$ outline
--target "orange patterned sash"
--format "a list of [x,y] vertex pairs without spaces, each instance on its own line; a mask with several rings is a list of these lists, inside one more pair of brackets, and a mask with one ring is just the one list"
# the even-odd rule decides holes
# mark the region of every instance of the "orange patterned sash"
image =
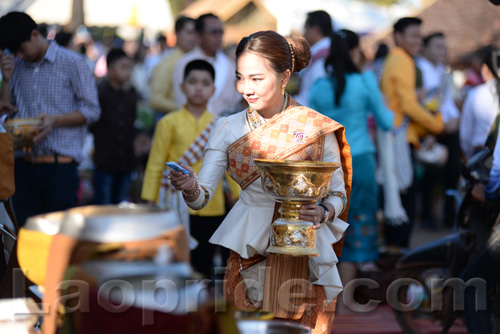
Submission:
[[228,147],[229,161],[228,171],[232,178],[244,189],[259,177],[260,173],[253,161],[255,159],[277,159],[300,160],[321,160],[323,154],[324,136],[339,129],[343,126],[329,118],[307,107],[299,106],[288,109],[277,115],[269,121],[240,138]]

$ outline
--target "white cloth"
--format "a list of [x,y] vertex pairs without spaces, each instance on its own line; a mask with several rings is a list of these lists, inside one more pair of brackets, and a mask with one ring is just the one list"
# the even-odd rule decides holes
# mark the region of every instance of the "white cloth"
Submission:
[[[258,253],[265,256],[270,236],[271,221],[274,213],[274,202],[263,191],[260,177],[241,192],[239,199],[211,238],[209,242],[221,245],[234,251],[244,258],[248,258]],[[203,185],[212,196],[228,165],[227,147],[251,130],[246,117],[246,110],[237,114],[219,119],[215,125],[206,147],[203,165],[197,178],[200,185]],[[335,218],[317,230],[317,241],[316,246],[320,252],[320,256],[310,258],[311,264],[319,269],[319,279],[312,284],[323,285],[328,300],[332,300],[342,289],[341,281],[336,266],[338,260],[331,245],[340,240],[348,224],[337,217],[344,205],[339,197],[334,196],[324,200],[335,207]],[[338,143],[334,134],[328,134],[325,141],[324,161],[333,162],[340,162]],[[345,189],[342,169],[340,168],[334,172],[332,181],[331,190],[345,193]],[[198,206],[203,202],[203,194],[197,200],[189,205]]]
[[133,68],[130,81],[131,84],[140,95],[140,98],[144,100],[149,100],[150,90],[149,81],[146,64],[142,62],[143,63],[137,63]]
[[460,117],[460,113],[453,99],[453,80],[443,64],[434,65],[425,58],[421,57],[417,59],[417,64],[422,72],[423,82],[423,88],[427,96],[432,95],[436,92],[439,103],[439,111],[441,112],[444,122],[447,123]]
[[499,98],[496,91],[495,80],[493,79],[485,83],[475,87],[470,90],[465,100],[462,112],[459,131],[460,141],[460,145],[466,159],[467,160],[473,155],[475,148],[484,146],[486,140],[492,126],[495,118],[499,110]]
[[293,98],[303,106],[309,106],[309,93],[312,86],[317,79],[327,76],[324,66],[325,57],[317,58],[318,53],[326,49],[329,50],[331,42],[329,37],[324,37],[319,41],[312,46],[311,47],[311,62],[308,67],[302,70],[299,74],[301,80],[300,89],[300,93]]
[[400,196],[400,187],[397,176],[395,156],[394,144],[394,135],[392,131],[384,131],[377,127],[377,139],[378,145],[381,149],[378,150],[379,163],[379,167],[377,171],[377,182],[382,185],[384,196],[384,214],[385,220],[388,225],[396,226],[409,222],[407,214],[402,204]]
[[218,51],[215,57],[210,57],[205,54],[200,47],[197,47],[186,54],[179,59],[174,70],[172,79],[176,104],[179,106],[185,105],[187,101],[185,96],[182,92],[180,86],[183,80],[185,66],[190,62],[196,59],[201,59],[211,63],[215,70],[215,93],[210,99],[207,108],[213,115],[218,116],[226,110],[237,104],[241,100],[241,96],[236,89],[236,77],[235,72],[236,68],[234,62],[229,59],[222,51]]

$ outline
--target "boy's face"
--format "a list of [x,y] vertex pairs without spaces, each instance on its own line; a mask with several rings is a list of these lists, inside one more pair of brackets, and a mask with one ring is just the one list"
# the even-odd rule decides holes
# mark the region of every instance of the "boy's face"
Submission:
[[110,80],[113,80],[121,84],[124,84],[130,81],[131,76],[133,68],[133,62],[130,58],[126,57],[122,57],[111,64],[110,68],[108,70],[108,76]]
[[186,95],[188,103],[199,106],[206,105],[208,101],[215,91],[215,87],[211,76],[209,72],[204,70],[192,70],[185,79],[181,86],[182,91]]

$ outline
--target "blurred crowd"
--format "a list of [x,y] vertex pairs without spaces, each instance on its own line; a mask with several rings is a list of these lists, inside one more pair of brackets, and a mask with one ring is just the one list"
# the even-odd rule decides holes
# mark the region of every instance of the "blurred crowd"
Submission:
[[[293,77],[290,92],[301,104],[311,107],[344,125],[353,158],[354,173],[348,230],[340,269],[343,280],[350,281],[359,269],[374,269],[380,252],[403,254],[408,247],[414,225],[433,230],[454,225],[456,210],[456,201],[445,193],[449,190],[458,189],[460,183],[459,164],[466,161],[479,149],[486,146],[493,148],[495,141],[495,118],[498,124],[500,83],[498,68],[500,57],[500,34],[486,47],[472,53],[451,68],[447,56],[447,36],[438,31],[423,37],[420,31],[426,23],[415,17],[399,19],[394,25],[394,48],[380,43],[373,59],[367,59],[360,46],[360,35],[347,29],[336,30],[332,18],[326,11],[310,12],[304,24],[303,35],[311,46],[311,62],[308,68]],[[204,59],[213,66],[215,90],[206,107],[216,117],[229,115],[247,108],[235,88],[235,65],[234,46],[223,47],[224,25],[214,14],[205,14],[198,18],[179,17],[175,25],[175,44],[160,33],[154,41],[148,41],[142,36],[136,40],[123,40],[111,30],[92,31],[84,27],[75,32],[64,32],[61,27],[38,24],[34,45],[46,42],[49,49],[55,44],[70,50],[81,59],[92,78],[98,104],[80,124],[85,124],[79,155],[70,157],[78,166],[78,182],[75,205],[114,204],[124,201],[161,205],[162,180],[159,176],[153,180],[154,185],[143,186],[156,125],[167,115],[186,105],[186,92],[181,88],[186,64],[197,59]],[[224,198],[227,207],[237,197],[226,180]],[[36,58],[29,59],[27,50],[10,50],[27,62],[35,62]],[[5,79],[8,53],[3,45],[2,72]],[[18,210],[19,224],[23,226],[26,215],[20,215]],[[16,196],[12,202],[16,210]]]

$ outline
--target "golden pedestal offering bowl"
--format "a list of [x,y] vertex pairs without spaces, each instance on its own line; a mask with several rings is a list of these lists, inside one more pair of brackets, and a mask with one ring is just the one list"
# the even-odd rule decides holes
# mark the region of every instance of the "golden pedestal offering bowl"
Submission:
[[311,161],[298,161],[255,159],[254,161],[261,173],[263,190],[270,197],[281,204],[279,211],[281,217],[274,221],[272,225],[271,245],[266,251],[270,253],[284,254],[298,256],[319,256],[319,252],[316,246],[316,231],[312,228],[314,224],[299,218],[301,206],[306,204],[313,203],[326,196],[329,192],[334,171],[342,165],[335,163]]
[[23,119],[13,119],[5,121],[5,127],[7,132],[10,133],[13,138],[14,149],[18,149],[31,150],[34,144],[33,141],[33,137],[38,133],[34,129],[42,123],[40,119],[32,118],[27,118]]

